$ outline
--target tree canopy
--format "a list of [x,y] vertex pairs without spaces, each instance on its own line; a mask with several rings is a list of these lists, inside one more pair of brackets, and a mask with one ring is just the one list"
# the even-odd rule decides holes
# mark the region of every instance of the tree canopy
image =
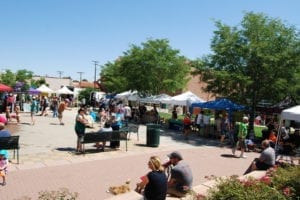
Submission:
[[239,26],[232,27],[222,24],[219,20],[215,24],[217,28],[214,32],[211,47],[213,53],[193,62],[193,65],[198,69],[198,73],[202,74],[202,80],[208,83],[205,90],[213,93],[217,96],[227,97],[251,107],[253,112],[258,103],[262,100],[267,100],[272,103],[277,102],[287,95],[291,95],[299,99],[300,89],[299,75],[300,71],[300,46],[299,33],[294,26],[287,25],[278,19],[273,19],[261,13],[256,14],[251,12],[245,15]]
[[184,88],[188,80],[188,75],[190,71],[190,66],[184,56],[179,55],[179,50],[173,49],[169,46],[169,41],[165,39],[158,39],[156,40],[149,40],[140,46],[134,45],[128,50],[118,59],[113,63],[109,63],[105,64],[101,73],[101,82],[108,91],[113,92],[120,92],[128,90],[136,90],[145,95],[158,94],[163,91],[171,93],[177,90]]

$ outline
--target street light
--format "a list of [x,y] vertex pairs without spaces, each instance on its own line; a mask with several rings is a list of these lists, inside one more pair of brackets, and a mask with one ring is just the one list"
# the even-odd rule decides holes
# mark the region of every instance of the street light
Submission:
[[82,74],[85,72],[77,72],[80,76],[79,88],[81,88]]
[[91,61],[94,62],[94,67],[95,65],[94,72],[94,85],[93,83],[94,87],[94,91],[95,90],[96,76],[97,69],[98,61]]

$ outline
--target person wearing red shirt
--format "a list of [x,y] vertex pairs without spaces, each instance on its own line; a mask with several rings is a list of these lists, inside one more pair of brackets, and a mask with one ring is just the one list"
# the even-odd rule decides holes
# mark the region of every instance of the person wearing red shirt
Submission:
[[191,129],[192,122],[191,118],[191,114],[189,112],[187,113],[186,114],[183,120],[184,129],[184,133],[185,139],[188,139],[188,134],[190,133]]

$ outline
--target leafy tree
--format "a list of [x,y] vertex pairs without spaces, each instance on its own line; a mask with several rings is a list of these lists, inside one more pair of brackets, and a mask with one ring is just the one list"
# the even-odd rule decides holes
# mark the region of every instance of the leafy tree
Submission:
[[78,95],[78,99],[80,102],[83,98],[84,99],[86,100],[86,104],[90,104],[90,96],[91,92],[95,91],[94,88],[86,88],[82,90],[81,90]]
[[102,80],[101,81],[110,92],[120,92],[126,90],[137,90],[139,93],[148,95],[153,94],[158,94],[163,91],[171,93],[184,88],[188,80],[187,76],[190,71],[190,66],[185,57],[179,55],[179,50],[172,49],[169,44],[169,41],[165,39],[149,40],[145,43],[142,43],[141,46],[134,45],[127,51],[123,53],[125,54],[113,63],[107,63],[104,67],[101,74]]
[[17,88],[19,86],[21,86],[21,88],[20,88],[22,92],[28,91],[28,90],[30,86],[28,82],[29,81],[31,81],[33,76],[33,72],[25,69],[21,70],[18,70],[15,75],[16,79],[16,82],[14,87]]
[[126,78],[123,75],[122,77],[120,63],[121,62],[117,61],[114,63],[109,62],[104,65],[101,74],[101,84],[102,88],[104,91],[117,92],[121,92],[127,90],[128,90],[128,86]]
[[19,70],[17,71],[15,77],[16,75],[16,81],[22,82],[26,82],[27,80],[31,80],[33,76],[33,72],[25,69],[21,70]]
[[198,68],[198,73],[201,73],[204,81],[208,83],[206,90],[221,96],[230,98],[238,102],[250,106],[252,112],[251,118],[253,121],[253,114],[258,103],[262,100],[267,100],[273,103],[277,102],[285,96],[290,94],[295,95],[298,91],[294,89],[297,85],[299,95],[299,67],[300,49],[299,36],[295,27],[283,24],[281,20],[270,18],[261,13],[257,14],[251,12],[245,14],[240,26],[236,27],[230,27],[218,21],[216,23],[217,30],[214,32],[214,36],[211,44],[212,54],[204,57],[202,60],[194,61],[192,64]]
[[43,77],[41,77],[41,78],[37,80],[33,80],[32,78],[31,82],[31,86],[35,88],[37,88],[42,85],[44,84],[47,85],[46,82],[45,78]]
[[16,82],[16,77],[14,73],[10,70],[6,69],[8,70],[6,70],[2,73],[0,74],[1,82],[2,83],[9,86],[13,87]]

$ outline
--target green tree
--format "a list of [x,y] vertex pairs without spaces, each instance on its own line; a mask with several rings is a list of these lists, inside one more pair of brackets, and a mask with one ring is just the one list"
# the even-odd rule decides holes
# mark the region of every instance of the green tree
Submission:
[[6,70],[2,73],[0,74],[1,82],[2,83],[9,86],[13,87],[15,85],[16,81],[16,77],[14,73],[10,70],[6,69],[8,70]]
[[30,86],[29,84],[32,79],[33,75],[33,72],[25,69],[21,69],[23,70],[18,70],[15,75],[16,79],[16,83],[15,87],[18,83],[22,83],[21,86],[22,84],[21,91],[23,92],[28,91],[28,90]]
[[127,85],[127,81],[125,77],[119,72],[121,72],[120,65],[118,61],[115,61],[115,63],[108,62],[103,66],[103,70],[101,72],[101,85],[103,90],[107,92],[107,91],[114,92],[121,92],[127,90],[128,86]]
[[15,77],[16,75],[16,81],[23,82],[25,82],[32,79],[33,75],[33,72],[25,69],[21,69],[23,70],[19,70],[17,71]]
[[299,79],[296,75],[299,71],[299,60],[300,56],[299,35],[295,27],[284,24],[280,19],[272,19],[261,13],[257,14],[251,12],[246,13],[240,25],[236,27],[230,27],[218,21],[216,23],[217,30],[214,32],[214,36],[211,44],[212,54],[204,57],[203,59],[192,63],[198,68],[198,73],[202,73],[202,79],[208,83],[206,90],[220,96],[227,97],[244,104],[248,105],[251,109],[251,118],[253,121],[253,114],[258,103],[262,100],[267,100],[273,103],[277,102],[287,95],[296,95],[297,91],[294,89],[297,84],[299,93]]
[[90,98],[91,92],[95,91],[94,88],[86,88],[82,90],[81,90],[78,95],[78,100],[81,101],[83,100],[81,99],[85,99],[86,100],[86,104],[90,104]]
[[[169,44],[169,41],[165,39],[159,39],[155,40],[149,40],[145,43],[142,43],[141,46],[134,45],[127,51],[123,53],[125,54],[113,63],[109,63],[104,66],[101,75],[103,81],[101,82],[112,92],[118,92],[126,90],[137,90],[139,93],[147,95],[154,94],[158,94],[163,91],[172,93],[185,87],[188,80],[188,75],[190,71],[190,66],[187,60],[184,56],[179,55],[179,50],[172,49]],[[118,91],[116,87],[123,89]]]
[[30,87],[38,88],[40,86],[44,84],[47,85],[46,82],[45,78],[43,77],[39,78],[41,79],[35,80],[32,79],[30,85],[32,86]]

